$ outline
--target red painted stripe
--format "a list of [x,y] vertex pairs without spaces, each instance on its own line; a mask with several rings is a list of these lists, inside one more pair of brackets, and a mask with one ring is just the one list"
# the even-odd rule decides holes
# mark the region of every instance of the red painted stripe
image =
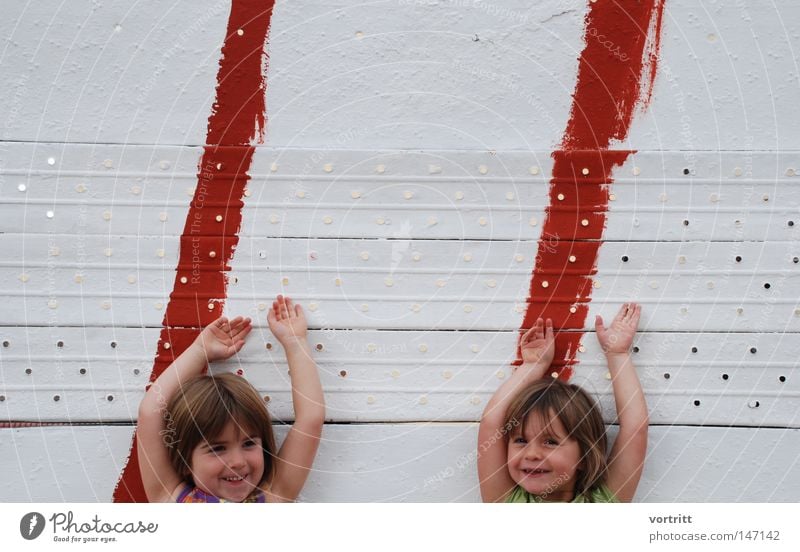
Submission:
[[[265,125],[265,49],[274,1],[233,0],[217,76],[216,98],[208,122],[206,144],[198,169],[196,190],[190,206],[180,243],[180,255],[173,288],[165,316],[150,382],[154,381],[173,360],[187,348],[199,333],[200,328],[222,315],[227,283],[225,272],[230,269],[241,223],[244,190],[249,178],[248,172],[255,148],[251,145],[254,138],[262,141]],[[129,458],[114,492],[114,502],[147,502],[139,471],[135,434]]]
[[[590,3],[585,20],[584,40],[586,45],[580,56],[576,87],[568,123],[559,150],[553,152],[554,164],[547,208],[530,287],[529,300],[521,331],[532,326],[538,317],[552,318],[556,328],[580,330],[584,327],[591,295],[592,281],[606,220],[612,168],[623,164],[631,151],[607,149],[613,140],[623,141],[627,136],[636,106],[646,107],[650,99],[656,72],[664,0],[598,0]],[[567,380],[571,377],[576,352],[583,332],[560,332],[556,344],[556,363],[561,378]]]

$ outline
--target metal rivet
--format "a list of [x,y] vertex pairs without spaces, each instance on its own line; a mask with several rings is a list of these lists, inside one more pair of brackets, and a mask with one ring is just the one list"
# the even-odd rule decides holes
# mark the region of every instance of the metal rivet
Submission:
[[345,370],[340,370],[339,374],[341,378],[342,377],[346,377],[347,375],[347,371]]
[[428,400],[426,396],[421,396],[418,400],[419,404],[424,405],[428,404]]
[[445,370],[442,374],[443,378],[446,379],[451,379],[453,375],[451,371],[447,370]]
[[750,401],[747,405],[751,408],[757,408],[760,406],[760,402],[756,400],[757,401]]
[[369,259],[369,253],[366,251],[364,251],[360,253],[360,258],[365,261]]
[[545,280],[541,282],[541,286],[542,288],[546,288],[549,287],[549,282]]
[[427,222],[428,226],[434,226],[439,223],[438,222],[436,218],[437,217],[431,216],[427,219]]
[[329,163],[323,166],[323,170],[328,173],[332,172],[333,170],[333,165]]
[[632,170],[633,175],[636,176],[640,175],[641,171],[641,170],[638,166],[634,166]]
[[510,201],[514,200],[515,197],[513,192],[506,192],[505,197],[508,201]]
[[461,191],[457,191],[455,194],[455,199],[458,200],[463,200],[465,196],[463,192]]
[[365,303],[361,305],[361,311],[364,312],[368,312],[369,310],[369,305]]
[[665,378],[663,379],[670,379],[671,375],[668,373],[664,373],[663,377]]
[[165,250],[163,249],[157,249],[156,251],[156,255],[161,258],[163,258],[165,255]]
[[322,351],[324,349],[324,345],[321,343],[317,343],[315,347],[317,351]]
[[689,175],[690,173],[690,169],[688,168],[684,168],[683,170],[683,174],[685,175]]
[[355,199],[359,199],[361,196],[362,195],[360,191],[355,191],[355,190],[351,192],[351,198]]
[[727,374],[725,373],[723,374],[722,375],[722,379],[726,381],[731,377]]
[[575,263],[577,259],[575,255],[570,255],[568,260],[569,260],[570,263]]
[[486,285],[490,288],[495,288],[497,284],[495,279],[489,279],[486,283]]
[[560,193],[557,195],[557,199],[560,201],[563,201],[565,197],[564,194]]
[[208,303],[207,307],[209,311],[214,310],[215,306],[214,303]]
[[622,262],[626,262],[626,264],[629,260],[629,257],[625,255],[624,254],[621,258]]
[[523,262],[524,258],[523,255],[519,254],[516,254],[514,258],[516,262],[521,263],[519,262]]
[[577,311],[577,307],[573,306],[571,306],[569,310],[571,312],[569,313],[575,314]]
[[430,164],[428,168],[430,174],[436,174],[441,173],[442,170],[441,166]]
[[688,219],[684,219],[683,221],[683,225],[686,226],[690,225],[689,224],[689,220]]
[[302,190],[297,190],[295,194],[297,198],[299,198],[301,199],[306,197],[306,192]]
[[188,278],[184,276],[180,278],[180,282],[183,284],[186,284],[188,282]]
[[400,371],[396,369],[393,369],[390,374],[393,377],[391,378],[397,379],[400,375]]
[[473,311],[473,307],[470,305],[466,305],[463,307],[463,311],[466,313],[470,313]]
[[692,347],[691,349],[692,353],[697,353],[698,351],[697,347]]
[[26,185],[24,184],[19,184],[18,186],[18,190],[21,192],[25,192],[26,190]]
[[216,215],[215,219],[217,223],[218,222],[222,222],[223,218],[222,215]]
[[634,353],[638,353],[640,350],[641,349],[637,346],[634,346],[632,349],[632,350]]
[[404,199],[409,200],[413,198],[413,192],[409,191],[405,191],[403,194]]
[[437,279],[436,282],[436,286],[440,288],[444,287],[446,284],[446,280],[442,279]]
[[470,350],[474,353],[478,353],[479,351],[480,350],[478,345],[474,344],[472,346],[471,344]]
[[384,278],[384,282],[387,287],[391,287],[394,285],[394,281],[393,278],[389,277],[385,277],[387,278]]
[[739,175],[740,177],[743,173],[742,169],[739,167],[735,167],[737,168],[734,168],[733,174],[738,177]]
[[277,172],[279,165],[278,166],[277,162],[273,162],[270,167],[270,171],[273,172]]
[[480,217],[478,220],[479,225],[484,226],[486,226],[487,222],[487,219],[484,217]]
[[589,174],[589,169],[587,168],[583,168],[581,172],[585,176]]
[[328,216],[325,216],[323,219],[324,224],[329,225],[331,224],[333,220],[332,217]]
[[342,280],[340,278],[336,278],[334,281],[334,282],[337,287],[342,285]]
[[380,164],[376,166],[376,172],[380,174],[382,174],[384,173],[386,169],[385,165],[381,164]]
[[463,256],[463,260],[466,262],[471,262],[473,258],[472,254],[470,253],[465,253]]
[[32,373],[32,369],[30,368],[26,368],[25,372],[28,376],[29,375]]
[[755,347],[751,347],[749,350],[751,354],[756,354],[757,352],[757,348]]
[[54,216],[54,211],[50,210],[49,209],[46,213],[46,217],[49,218],[53,218]]
[[169,350],[171,348],[171,344],[169,342],[165,342],[163,345],[163,347],[164,349]]
[[601,283],[599,280],[595,280],[593,283],[593,287],[598,288],[600,288],[602,284]]
[[412,256],[412,260],[415,262],[419,262],[421,259],[421,254],[418,252],[414,252]]
[[782,383],[786,381],[786,377],[784,376],[779,376],[779,378],[778,378],[781,383],[782,381]]
[[428,351],[428,346],[425,344],[420,344],[418,348],[420,352],[424,352],[423,353]]
[[529,168],[529,171],[531,175],[538,175],[540,171],[539,167],[533,166]]
[[535,217],[531,217],[529,220],[529,225],[532,226],[536,226],[537,224],[537,220]]
[[485,165],[480,165],[478,168],[478,172],[483,175],[487,174],[488,172],[488,167]]
[[268,341],[265,345],[265,346],[267,350],[271,350],[273,348],[273,344],[269,342]]
[[48,165],[54,165],[56,162],[55,158],[51,157],[50,156],[47,160]]
[[587,227],[589,224],[589,220],[587,219],[582,219],[581,224],[582,226]]
[[694,403],[692,403],[696,406],[700,406],[701,402],[698,400],[694,400]]
[[318,303],[314,302],[310,302],[308,305],[308,307],[309,311],[314,312],[318,309]]
[[418,304],[414,304],[411,306],[411,310],[414,312],[420,312],[421,310],[421,306]]
[[107,395],[107,398],[106,396],[107,401],[112,402],[114,399],[113,395]]
[[60,401],[61,398],[60,395],[54,395],[53,400],[56,402]]

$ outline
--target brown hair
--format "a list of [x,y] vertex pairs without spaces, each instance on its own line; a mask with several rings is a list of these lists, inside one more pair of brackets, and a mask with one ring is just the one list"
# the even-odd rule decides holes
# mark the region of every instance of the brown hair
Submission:
[[[579,443],[583,467],[576,474],[575,492],[577,496],[583,494],[588,501],[592,490],[605,483],[607,475],[607,462],[606,458],[607,442],[606,430],[599,405],[587,392],[577,385],[563,382],[555,378],[536,381],[521,390],[511,403],[506,413],[504,428],[517,428],[524,433],[526,423],[532,414],[538,416],[543,426],[547,425],[554,414],[565,428],[569,437],[574,439]],[[507,432],[505,437],[508,442],[510,432]]]
[[178,474],[187,482],[193,482],[190,462],[193,450],[204,441],[210,441],[221,435],[229,421],[233,421],[237,428],[252,432],[251,437],[261,437],[264,461],[264,472],[259,485],[272,480],[275,470],[275,441],[270,416],[261,397],[253,386],[242,377],[231,373],[212,375],[204,375],[193,378],[172,397],[167,406],[169,431],[173,432],[174,438],[168,449],[169,460]]

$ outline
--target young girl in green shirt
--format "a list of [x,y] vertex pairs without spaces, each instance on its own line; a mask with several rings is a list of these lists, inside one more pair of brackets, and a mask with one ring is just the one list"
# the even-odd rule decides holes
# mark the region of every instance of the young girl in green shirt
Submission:
[[592,397],[578,386],[547,377],[555,349],[552,320],[540,320],[519,339],[523,363],[498,390],[486,406],[479,426],[478,465],[481,494],[484,502],[631,502],[641,477],[646,452],[649,417],[644,395],[629,352],[639,322],[641,306],[626,302],[607,329],[599,315],[595,320],[596,334],[607,360],[612,381],[619,424],[619,432],[610,454],[606,459],[607,442],[606,431],[599,407]]

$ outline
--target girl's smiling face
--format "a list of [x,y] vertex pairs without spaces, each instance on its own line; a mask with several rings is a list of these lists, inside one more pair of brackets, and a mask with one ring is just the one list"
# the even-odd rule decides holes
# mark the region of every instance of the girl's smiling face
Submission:
[[261,438],[256,436],[254,432],[245,431],[231,419],[217,438],[201,442],[192,452],[190,464],[195,485],[205,492],[225,500],[241,502],[258,486],[264,473],[264,461]]
[[509,436],[507,464],[511,478],[526,491],[547,501],[569,502],[573,500],[577,473],[582,467],[580,446],[577,440],[567,436],[567,432],[560,420],[551,410],[549,421],[544,425],[539,415],[532,413],[528,416],[524,424],[517,425]]

